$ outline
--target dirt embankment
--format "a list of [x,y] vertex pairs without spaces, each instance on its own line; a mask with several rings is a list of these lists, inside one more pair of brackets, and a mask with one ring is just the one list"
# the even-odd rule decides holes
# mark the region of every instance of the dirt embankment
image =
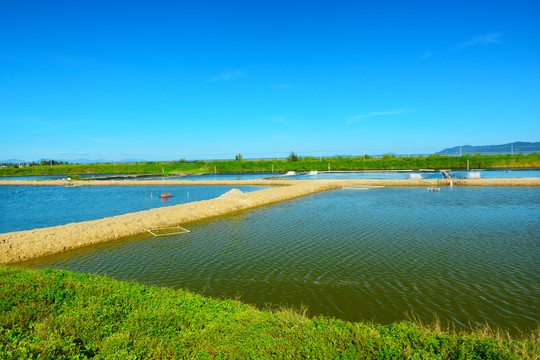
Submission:
[[[246,193],[232,191],[219,198],[138,212],[98,220],[75,223],[60,226],[0,234],[0,263],[9,263],[50,254],[142,233],[148,229],[175,226],[262,206],[336,188],[360,186],[438,186],[450,185],[446,180],[411,179],[398,180],[378,179],[355,179],[353,180],[255,180],[233,181],[180,181],[176,180],[162,181],[80,181],[68,186],[110,186],[133,185],[241,185],[274,186],[274,188]],[[529,178],[527,179],[462,179],[453,181],[453,185],[474,186],[540,186],[540,178]],[[66,185],[66,181],[0,181],[0,185]]]

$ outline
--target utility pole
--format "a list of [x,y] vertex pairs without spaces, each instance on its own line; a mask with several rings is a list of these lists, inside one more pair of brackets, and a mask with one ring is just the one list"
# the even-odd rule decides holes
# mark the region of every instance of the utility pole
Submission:
[[513,156],[513,144],[511,144],[511,156]]
[[460,145],[460,158],[462,155],[462,148]]

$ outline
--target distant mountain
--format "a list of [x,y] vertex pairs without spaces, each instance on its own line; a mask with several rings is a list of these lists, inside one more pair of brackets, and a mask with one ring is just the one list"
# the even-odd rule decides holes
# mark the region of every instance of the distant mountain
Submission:
[[520,154],[518,153],[528,154],[534,152],[540,152],[540,142],[516,142],[500,145],[488,145],[476,146],[466,145],[449,148],[442,150],[436,153],[437,154],[451,156],[460,155],[460,150],[462,155],[471,154],[473,155],[477,153],[488,155],[503,154],[509,154],[513,152],[513,154]]
[[3,164],[9,163],[13,164],[22,163],[26,163],[27,161],[19,159],[8,159],[6,160],[0,160],[0,163],[5,163]]

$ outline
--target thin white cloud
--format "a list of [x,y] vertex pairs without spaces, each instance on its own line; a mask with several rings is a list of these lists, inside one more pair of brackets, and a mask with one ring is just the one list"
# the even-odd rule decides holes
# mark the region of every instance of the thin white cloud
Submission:
[[412,112],[415,110],[402,109],[398,109],[400,110],[387,111],[373,112],[366,114],[361,114],[353,116],[348,118],[347,124],[351,124],[362,120],[367,118],[380,116],[384,116],[401,114],[406,113]]
[[461,51],[466,48],[477,46],[487,47],[491,45],[503,43],[501,39],[502,34],[498,33],[488,33],[479,35],[467,41],[460,43],[456,45],[452,48],[447,49],[436,52],[432,51],[425,51],[421,52],[422,59],[427,59],[431,58],[435,56],[444,56]]
[[424,51],[422,54],[422,58],[425,59],[430,58],[434,56],[438,55],[438,53],[429,51]]
[[233,70],[235,71],[224,72],[216,76],[208,77],[210,78],[204,79],[208,82],[221,81],[226,81],[244,77],[247,75],[242,71],[240,70]]
[[474,38],[468,41],[462,43],[457,46],[457,48],[463,48],[478,45],[485,47],[489,46],[491,44],[498,44],[502,42],[500,39],[501,35],[502,34],[494,33],[487,33],[489,34],[484,34],[477,36]]
[[16,125],[20,127],[22,126],[31,127],[48,127],[52,125],[50,121],[45,120],[38,116],[16,116],[14,117],[4,118],[0,118],[0,125]]
[[271,85],[270,88],[274,88],[291,89],[296,88],[296,86],[289,84],[278,84],[274,85]]

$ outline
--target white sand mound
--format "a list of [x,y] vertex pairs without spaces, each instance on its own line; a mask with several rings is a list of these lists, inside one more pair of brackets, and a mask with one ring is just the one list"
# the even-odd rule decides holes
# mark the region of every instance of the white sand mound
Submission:
[[244,194],[241,190],[237,189],[231,189],[231,190],[218,197],[220,199],[237,199],[242,198]]

